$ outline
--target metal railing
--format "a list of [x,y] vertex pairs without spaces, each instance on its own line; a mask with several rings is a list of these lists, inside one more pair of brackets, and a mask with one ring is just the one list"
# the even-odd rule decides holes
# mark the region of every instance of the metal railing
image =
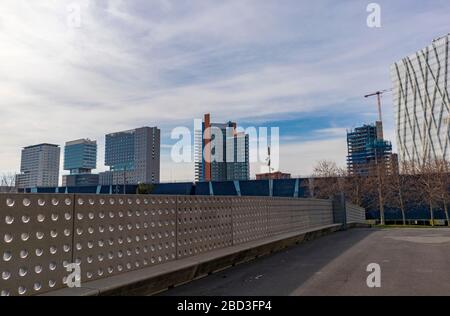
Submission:
[[257,197],[177,196],[119,195],[0,194],[0,295],[37,295],[66,287],[68,273],[66,267],[70,264],[79,264],[81,269],[81,282],[84,283],[188,257],[285,233],[333,224],[332,201],[327,200]]

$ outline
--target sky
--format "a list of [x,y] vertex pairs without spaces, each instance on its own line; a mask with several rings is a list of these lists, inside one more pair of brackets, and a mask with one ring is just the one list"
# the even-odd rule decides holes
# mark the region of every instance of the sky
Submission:
[[[346,131],[362,124],[374,122],[377,118],[376,99],[364,99],[365,94],[391,87],[390,64],[430,44],[433,39],[450,32],[450,2],[446,0],[395,0],[377,1],[381,8],[381,28],[370,28],[367,24],[367,5],[373,1],[297,0],[55,0],[1,0],[0,5],[0,173],[20,171],[20,149],[25,146],[45,142],[63,145],[67,141],[82,138],[96,139],[99,145],[98,171],[104,170],[104,134],[145,126],[158,126],[162,131],[161,181],[184,181],[193,179],[193,164],[172,162],[170,154],[174,141],[170,136],[175,127],[183,126],[193,129],[193,120],[211,112],[213,122],[236,121],[244,127],[280,127],[280,170],[300,176],[310,175],[318,160],[332,160],[344,167],[346,156]],[[385,136],[395,144],[395,122],[390,94],[383,96]],[[258,165],[252,165],[252,176],[260,171]]]

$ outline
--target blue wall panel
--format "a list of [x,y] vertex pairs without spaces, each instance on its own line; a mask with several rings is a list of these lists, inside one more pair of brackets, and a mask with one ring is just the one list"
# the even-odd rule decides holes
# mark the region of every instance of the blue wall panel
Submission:
[[152,194],[157,195],[190,195],[193,190],[193,183],[172,183],[170,184],[157,184],[154,189],[152,193]]
[[274,180],[273,183],[273,196],[276,197],[294,197],[295,188],[296,180],[294,179],[283,179],[281,180]]
[[269,196],[269,181],[267,180],[259,180],[254,181],[240,181],[240,185],[241,195],[244,196]]
[[212,182],[212,184],[214,195],[219,196],[236,196],[237,194],[234,182],[228,181],[226,182]]
[[205,182],[199,182],[201,183],[196,183],[195,188],[195,190],[194,195],[205,196],[211,195],[210,194],[210,192],[209,183]]

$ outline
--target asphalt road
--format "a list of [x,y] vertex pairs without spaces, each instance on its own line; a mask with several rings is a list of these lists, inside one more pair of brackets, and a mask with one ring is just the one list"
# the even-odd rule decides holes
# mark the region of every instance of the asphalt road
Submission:
[[[171,296],[177,295],[186,296],[279,296],[328,295],[338,296],[343,295],[450,295],[450,229],[436,229],[419,228],[415,229],[355,229],[330,235],[289,249],[285,251],[234,267],[168,291],[161,294]],[[378,263],[381,269],[381,288],[368,288],[366,280],[370,273],[365,270],[370,263]]]

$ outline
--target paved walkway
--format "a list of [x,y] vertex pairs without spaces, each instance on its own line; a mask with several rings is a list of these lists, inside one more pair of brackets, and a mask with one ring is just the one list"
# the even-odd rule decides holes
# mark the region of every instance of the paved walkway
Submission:
[[[333,234],[298,246],[282,252],[231,268],[203,279],[179,287],[161,294],[164,295],[223,296],[231,295],[238,296],[265,295],[269,296],[288,295],[450,295],[450,229],[438,229],[418,228],[416,229],[354,229]],[[369,272],[365,271],[370,263],[378,263],[381,268],[381,288],[370,289],[366,282]]]

